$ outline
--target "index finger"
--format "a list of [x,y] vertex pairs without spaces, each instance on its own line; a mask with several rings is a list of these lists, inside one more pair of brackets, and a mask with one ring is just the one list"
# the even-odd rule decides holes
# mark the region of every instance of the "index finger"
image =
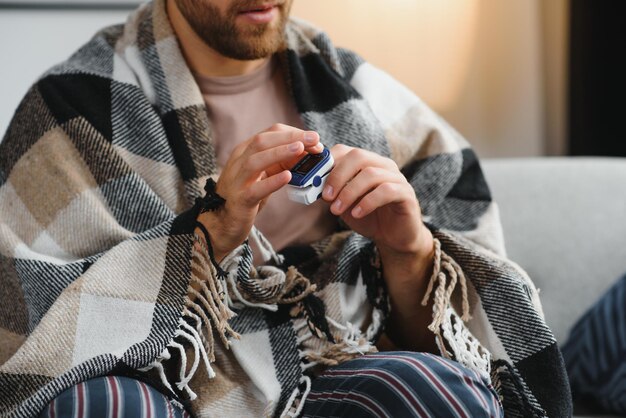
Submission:
[[295,128],[289,130],[279,131],[266,131],[258,134],[251,138],[249,143],[244,151],[245,154],[252,154],[260,152],[283,145],[287,145],[296,142],[303,142],[305,150],[307,148],[315,147],[319,142],[319,134],[314,131],[305,131]]

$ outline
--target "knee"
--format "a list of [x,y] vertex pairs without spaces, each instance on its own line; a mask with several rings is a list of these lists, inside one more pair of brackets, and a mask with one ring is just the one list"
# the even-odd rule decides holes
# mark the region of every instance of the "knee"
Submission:
[[430,354],[410,352],[390,352],[364,356],[346,363],[344,367],[351,369],[360,376],[357,390],[368,392],[367,396],[374,398],[393,416],[484,417],[499,417],[503,415],[497,395],[489,383],[477,373],[466,368],[455,362]]
[[40,414],[40,418],[52,416],[61,418],[89,416],[90,412],[102,411],[104,416],[143,416],[172,416],[176,418],[184,418],[189,416],[186,411],[174,404],[165,396],[149,385],[130,378],[117,376],[105,376],[83,382],[64,391],[51,402]]
[[408,352],[377,353],[384,362],[383,366],[396,375],[408,387],[410,394],[420,401],[423,406],[434,416],[442,416],[493,417],[502,416],[501,408],[496,393],[487,381],[476,372],[470,370],[453,361],[432,354]]

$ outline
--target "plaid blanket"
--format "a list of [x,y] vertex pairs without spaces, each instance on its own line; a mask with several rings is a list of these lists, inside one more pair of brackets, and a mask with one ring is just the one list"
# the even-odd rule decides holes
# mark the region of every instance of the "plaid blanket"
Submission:
[[[0,146],[0,413],[4,416],[34,416],[61,391],[86,379],[107,374],[129,375],[152,383],[182,402],[200,403],[205,412],[218,411],[227,416],[238,388],[223,384],[222,374],[236,369],[254,387],[267,415],[296,415],[316,370],[377,349],[374,344],[383,329],[389,307],[375,245],[346,229],[310,246],[276,254],[257,232],[250,236],[266,246],[269,265],[253,269],[249,244],[245,243],[217,267],[207,257],[204,242],[193,234],[197,209],[194,205],[207,176],[219,177],[210,126],[202,96],[184,60],[166,15],[163,0],[141,6],[124,24],[104,29],[66,61],[44,73],[23,99]],[[341,143],[393,157],[417,191],[427,225],[438,240],[440,263],[431,283],[435,304],[432,329],[443,354],[489,376],[500,396],[507,416],[564,416],[570,413],[569,390],[558,346],[542,317],[537,291],[524,272],[506,259],[497,206],[491,199],[477,160],[467,142],[406,88],[347,49],[335,48],[324,33],[294,18],[286,29],[286,50],[279,54],[305,128],[319,132],[326,147]],[[204,392],[221,393],[221,402],[203,402],[190,382],[202,374]]]

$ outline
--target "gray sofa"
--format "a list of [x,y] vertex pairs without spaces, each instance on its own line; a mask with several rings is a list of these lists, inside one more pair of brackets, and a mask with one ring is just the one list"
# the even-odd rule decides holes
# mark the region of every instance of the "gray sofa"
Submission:
[[[539,289],[546,320],[560,343],[564,342],[573,324],[611,285],[620,276],[626,273],[626,158],[534,158],[530,159],[505,159],[485,160],[482,164],[494,198],[499,203],[508,255],[527,271]],[[576,416],[601,416],[584,405],[576,405]]]

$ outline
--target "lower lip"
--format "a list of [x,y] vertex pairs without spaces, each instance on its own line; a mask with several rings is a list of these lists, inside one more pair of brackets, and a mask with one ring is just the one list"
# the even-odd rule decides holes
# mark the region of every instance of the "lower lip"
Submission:
[[240,13],[239,16],[240,16],[252,23],[262,24],[263,23],[268,23],[272,21],[278,13],[278,8],[275,6],[262,11],[253,11]]

